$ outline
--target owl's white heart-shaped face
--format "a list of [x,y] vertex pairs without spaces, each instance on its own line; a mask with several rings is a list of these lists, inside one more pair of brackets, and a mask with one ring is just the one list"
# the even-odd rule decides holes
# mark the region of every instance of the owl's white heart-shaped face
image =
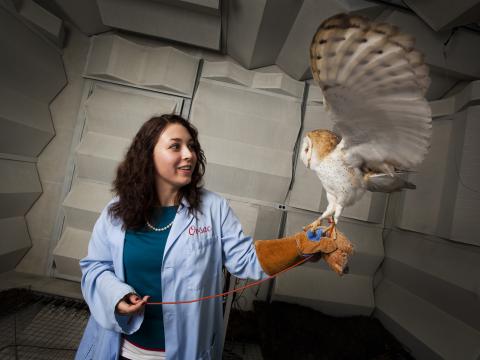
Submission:
[[311,159],[313,146],[311,140],[308,136],[305,136],[302,143],[300,157],[302,161],[307,168],[310,168],[311,163]]

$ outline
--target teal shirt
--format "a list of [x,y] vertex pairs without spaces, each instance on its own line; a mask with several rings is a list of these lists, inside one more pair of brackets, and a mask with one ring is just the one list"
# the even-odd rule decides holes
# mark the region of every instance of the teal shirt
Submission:
[[[125,237],[123,259],[125,278],[126,283],[132,286],[140,296],[151,295],[149,300],[154,302],[162,301],[162,290],[161,275],[163,256],[166,243],[170,228],[164,231],[153,231],[146,227],[138,231],[126,230]],[[146,305],[144,320],[139,330],[131,335],[125,335],[125,338],[132,343],[151,350],[165,350],[165,341],[163,321],[162,305]],[[172,222],[175,217],[177,208],[175,205],[168,207],[160,207],[154,208],[152,219],[150,222],[155,228],[161,228]]]

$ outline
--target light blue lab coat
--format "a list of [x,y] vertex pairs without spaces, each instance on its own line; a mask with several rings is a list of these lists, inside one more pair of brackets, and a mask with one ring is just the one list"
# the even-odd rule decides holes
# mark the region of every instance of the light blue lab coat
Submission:
[[[169,235],[164,252],[161,277],[163,301],[189,300],[220,293],[223,285],[222,264],[226,267],[231,274],[241,278],[257,279],[266,277],[257,259],[252,239],[244,235],[241,225],[224,198],[203,189],[201,209],[196,218],[188,213],[188,202],[184,200],[179,208]],[[82,272],[82,292],[92,314],[86,328],[76,356],[77,360],[91,359],[106,360],[118,359],[121,337],[121,333],[131,334],[139,328],[143,320],[143,315],[126,316],[115,313],[115,306],[125,295],[136,290],[124,282],[123,253],[125,233],[120,220],[111,218],[107,213],[109,205],[115,201],[114,198],[102,212],[94,227],[88,250],[88,255],[80,261]],[[166,352],[167,360],[221,359],[223,333],[222,298],[217,298],[189,304],[173,305],[146,305],[150,306],[163,306],[163,314],[165,329]]]

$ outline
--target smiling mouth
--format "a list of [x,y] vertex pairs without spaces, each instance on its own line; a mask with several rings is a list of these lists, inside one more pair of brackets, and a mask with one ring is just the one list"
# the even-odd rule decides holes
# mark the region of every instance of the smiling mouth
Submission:
[[192,170],[192,166],[191,165],[188,165],[184,166],[178,167],[179,170],[190,171]]

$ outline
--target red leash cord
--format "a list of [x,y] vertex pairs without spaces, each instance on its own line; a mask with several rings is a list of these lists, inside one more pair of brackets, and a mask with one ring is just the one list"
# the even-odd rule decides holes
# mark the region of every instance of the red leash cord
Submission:
[[160,302],[147,302],[146,305],[164,305],[185,304],[192,303],[214,298],[228,295],[232,293],[240,291],[257,285],[261,283],[271,279],[301,264],[310,259],[313,256],[311,255],[302,260],[287,268],[279,272],[264,279],[260,280],[254,282],[236,289],[219,294],[202,297],[197,299],[180,301]]

